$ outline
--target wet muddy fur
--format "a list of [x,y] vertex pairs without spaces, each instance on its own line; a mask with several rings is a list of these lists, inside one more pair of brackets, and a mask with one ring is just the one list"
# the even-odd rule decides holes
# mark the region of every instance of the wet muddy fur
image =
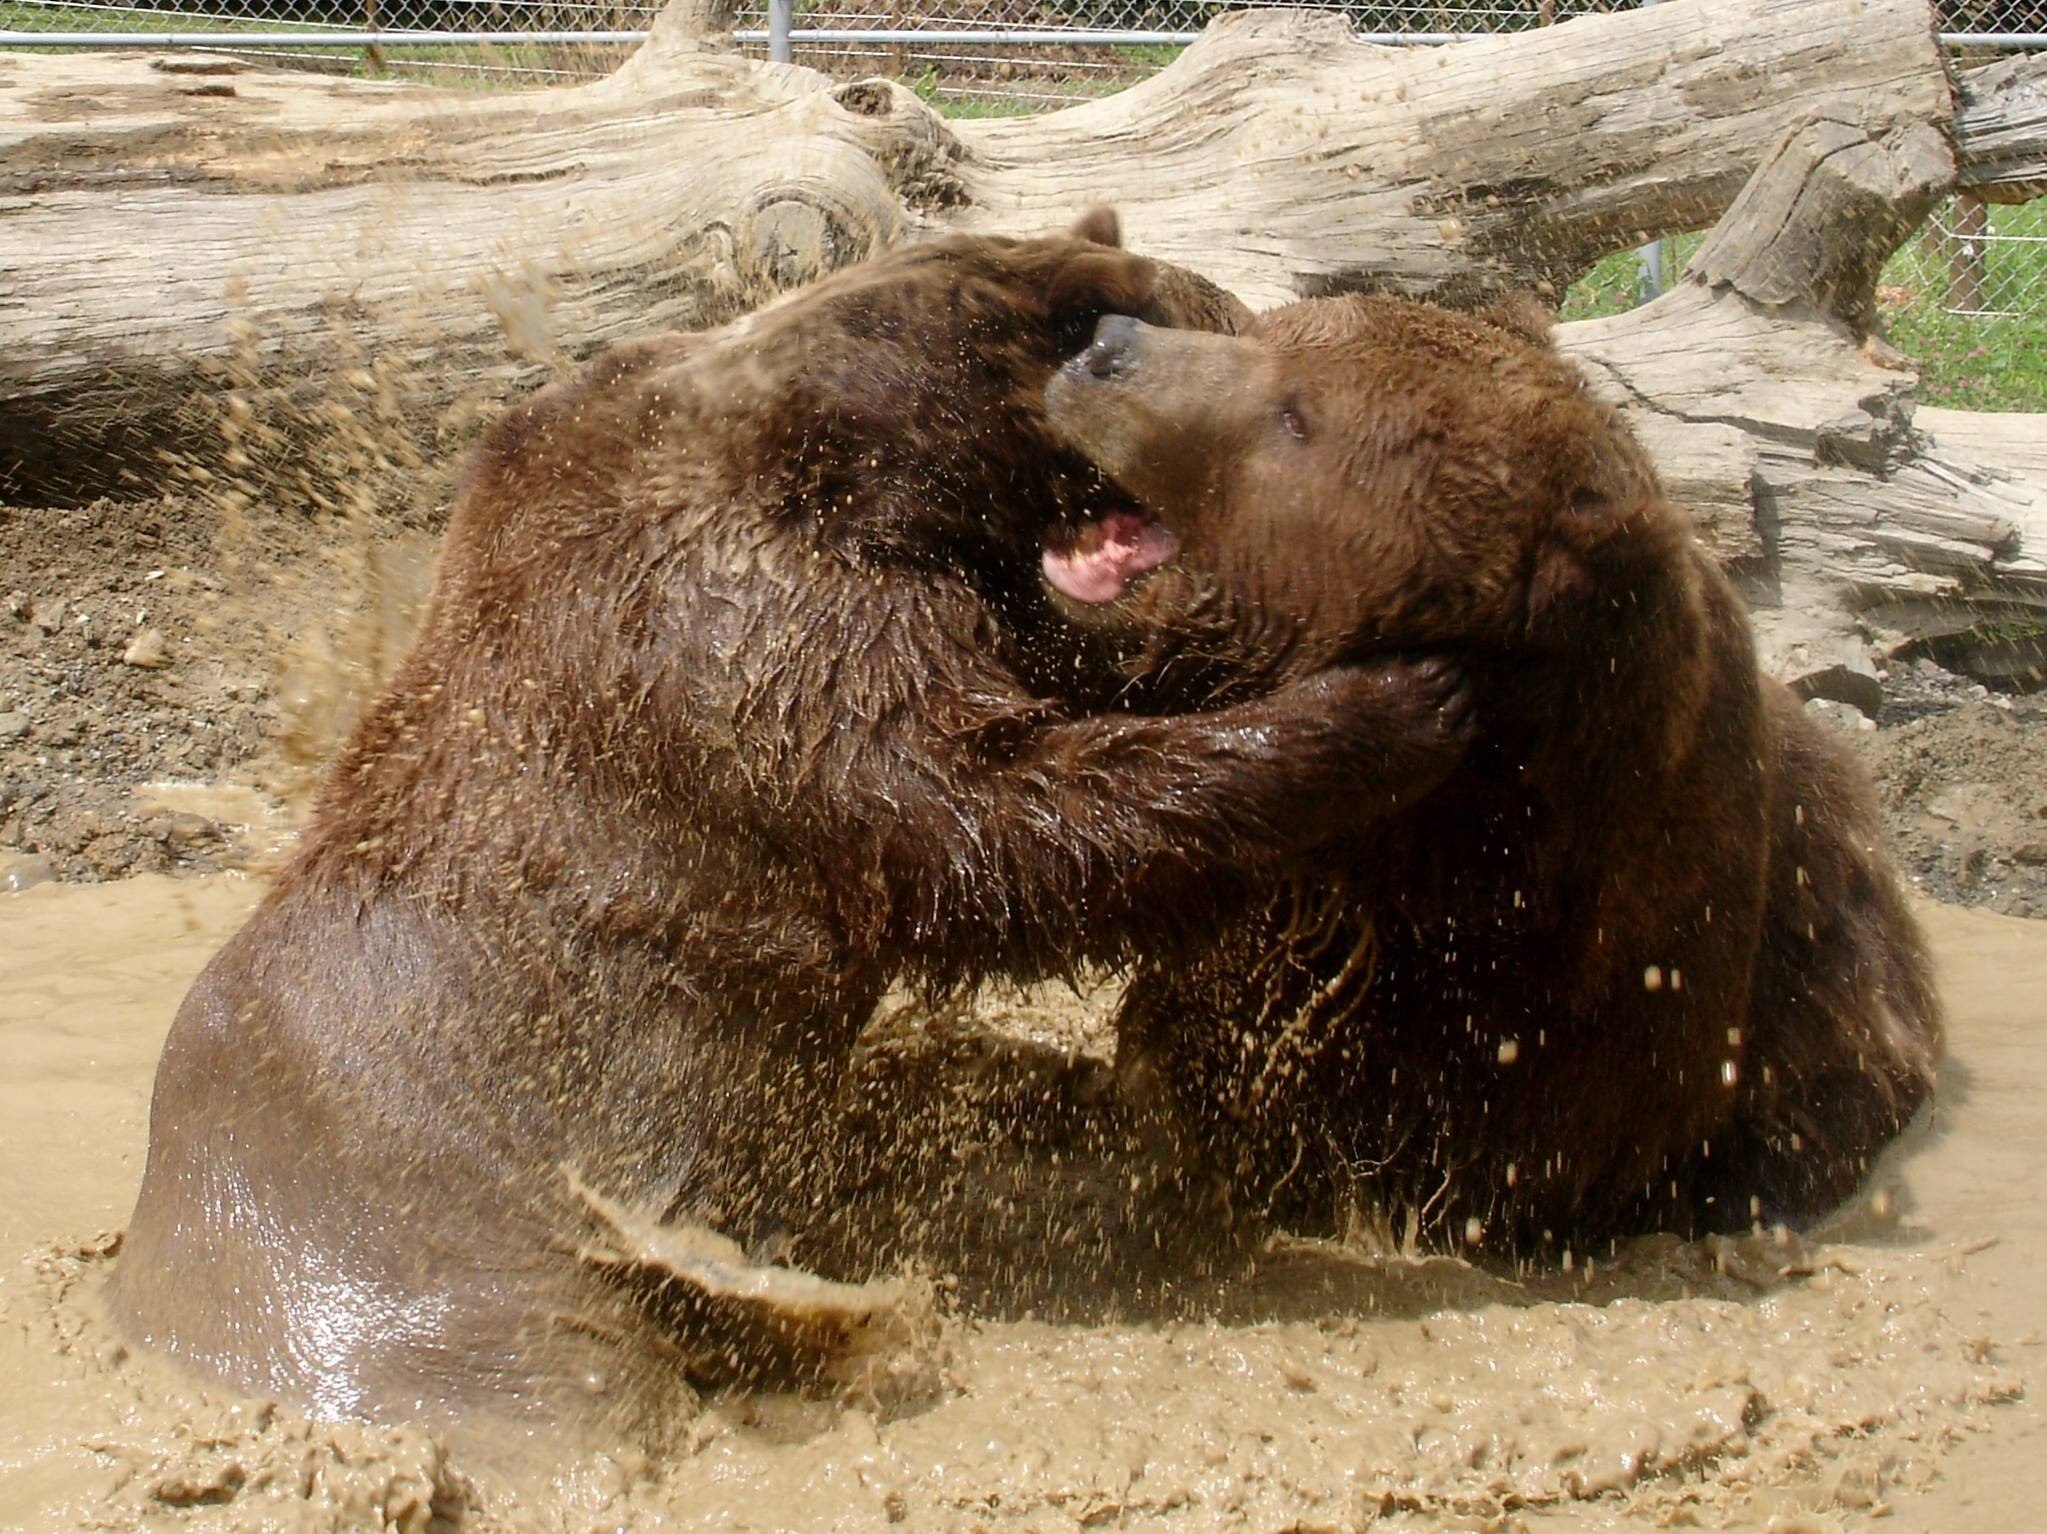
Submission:
[[1115,322],[1052,385],[1052,420],[1175,529],[1185,553],[1117,603],[1077,615],[1133,647],[1141,697],[1213,697],[1385,653],[1444,651],[1460,657],[1476,700],[1479,742],[1447,783],[1356,836],[1318,879],[1277,881],[1192,959],[1141,965],[1121,1010],[1121,1073],[1135,1100],[1170,1102],[1174,1126],[1237,1208],[1318,1219],[1350,1199],[1405,1235],[1529,1254],[1643,1229],[1746,1229],[1755,1221],[1809,1222],[1843,1201],[1929,1092],[1941,1030],[1924,948],[1883,851],[1869,790],[1787,691],[1757,674],[1745,612],[1632,439],[1519,312],[1477,319],[1392,300],[1342,299],[1269,312],[1236,337],[1181,336]]
[[937,988],[1123,958],[1190,927],[1239,870],[1271,878],[1344,828],[1333,802],[1367,818],[1448,768],[1458,749],[1435,674],[1391,664],[1327,671],[1261,698],[1182,718],[1078,714],[1051,695],[1080,653],[1047,625],[1035,571],[1045,537],[1116,504],[1090,465],[1045,433],[1042,385],[1105,311],[1135,309],[1161,321],[1226,327],[1242,311],[1212,287],[1114,248],[1112,221],[1093,217],[1070,239],[942,239],[842,274],[721,332],[636,343],[511,410],[482,446],[456,505],[417,646],[337,762],[296,859],[184,1002],[157,1073],[147,1169],[113,1292],[125,1331],[237,1385],[336,1412],[440,1419],[476,1407],[529,1420],[643,1425],[678,1398],[678,1375],[721,1368],[678,1317],[681,1273],[619,1247],[629,1223],[698,1222],[754,1251],[806,1206],[832,1152],[819,1133],[850,1045],[884,987],[905,978]]

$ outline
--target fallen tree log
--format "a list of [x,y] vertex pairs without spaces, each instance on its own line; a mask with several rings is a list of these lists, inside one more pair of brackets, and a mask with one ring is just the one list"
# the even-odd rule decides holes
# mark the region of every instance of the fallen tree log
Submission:
[[1923,123],[1872,131],[1830,115],[1789,131],[1770,153],[1666,296],[1617,317],[1562,327],[1560,338],[1655,454],[1667,482],[1746,589],[1766,663],[1811,695],[1833,697],[1873,712],[1880,699],[1876,657],[1976,632],[2005,676],[2025,673],[2025,635],[2047,630],[2047,417],[1914,411],[1915,374],[1875,330],[1874,285],[1884,262],[1954,181],[1949,141]]
[[899,239],[937,229],[1046,230],[1100,200],[1119,204],[1133,244],[1207,271],[1255,304],[1365,284],[1453,298],[1508,283],[1558,289],[1603,255],[1657,233],[1711,223],[1782,128],[1842,99],[1868,124],[1952,122],[1952,100],[1924,0],[1692,0],[1427,51],[1361,45],[1334,15],[1271,11],[1223,18],[1168,70],[1120,95],[1033,119],[946,122],[903,87],[747,61],[723,46],[734,0],[673,0],[649,41],[612,77],[579,87],[494,95],[325,78],[219,60],[95,55],[0,57],[0,401],[0,466],[19,495],[44,494],[194,429],[179,409],[208,370],[318,381],[377,357],[427,416],[470,394],[489,397],[620,336],[707,324]]
[[726,47],[730,0],[672,0],[649,41],[612,77],[580,87],[494,96],[302,75],[211,57],[0,57],[0,494],[63,500],[161,476],[164,457],[245,505],[297,485],[317,502],[360,494],[379,468],[437,469],[502,395],[621,337],[713,323],[878,248],[936,230],[1045,230],[1097,200],[1118,204],[1132,245],[1204,270],[1258,304],[1365,286],[1465,302],[1510,285],[1556,291],[1603,255],[1663,232],[1721,222],[1689,279],[1659,304],[1563,334],[1629,411],[1765,613],[1772,651],[1817,688],[1838,672],[1866,704],[1867,648],[2034,620],[2046,534],[2000,440],[1951,428],[1936,442],[1913,427],[1911,370],[1875,337],[1871,288],[1880,261],[1955,184],[2022,190],[2045,154],[2041,60],[1991,65],[1952,90],[1924,0],[1688,0],[1430,51],[1364,46],[1332,16],[1270,11],[1223,18],[1167,71],[1118,96],[1034,119],[945,122],[902,87],[747,61]]
[[1958,82],[1958,132],[1961,148],[1957,187],[1987,201],[2020,202],[2047,194],[2047,56],[2024,54],[1964,72]]

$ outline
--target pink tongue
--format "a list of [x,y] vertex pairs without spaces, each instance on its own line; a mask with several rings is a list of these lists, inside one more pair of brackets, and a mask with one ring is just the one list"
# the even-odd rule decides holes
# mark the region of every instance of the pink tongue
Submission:
[[1063,552],[1045,549],[1041,563],[1046,578],[1058,591],[1073,600],[1094,605],[1110,601],[1122,595],[1130,579],[1153,570],[1173,558],[1178,546],[1172,532],[1160,523],[1126,513],[1114,513],[1102,519],[1102,540],[1094,549]]

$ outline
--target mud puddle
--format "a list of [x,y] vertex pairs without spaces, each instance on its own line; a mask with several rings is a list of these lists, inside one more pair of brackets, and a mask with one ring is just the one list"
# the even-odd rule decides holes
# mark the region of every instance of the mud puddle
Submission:
[[[710,1398],[657,1453],[587,1453],[551,1476],[516,1478],[415,1428],[324,1423],[203,1388],[118,1345],[96,1298],[140,1171],[148,1087],[157,1047],[186,983],[261,894],[254,880],[143,878],[0,897],[0,1528],[35,1529],[1130,1529],[1213,1530],[1758,1528],[1793,1534],[1845,1529],[1984,1531],[2037,1528],[2047,1420],[2037,1403],[2047,1291],[2047,925],[1929,906],[1954,1037],[1937,1113],[1881,1172],[1874,1193],[1816,1242],[1641,1243],[1533,1275],[1295,1239],[1276,1242],[1247,1268],[1173,1293],[1126,1287],[1098,1244],[1070,1239],[1087,1199],[1119,1169],[1017,1125],[934,1159],[986,1167],[1007,1154],[1012,1183],[929,1248],[930,1275],[952,1299],[932,1388],[900,1401],[739,1393]],[[1014,1041],[1057,1078],[1059,1047],[1099,1042],[1101,1006],[1043,993],[941,1020],[953,1040]],[[996,1045],[938,1051],[926,1090],[959,1103],[985,1089]],[[965,1133],[959,1116],[934,1115],[933,1134]],[[989,1302],[1013,1272],[1024,1300]],[[1038,1289],[1065,1302],[1024,1309]],[[1095,1235],[1122,1239],[1106,1214]]]

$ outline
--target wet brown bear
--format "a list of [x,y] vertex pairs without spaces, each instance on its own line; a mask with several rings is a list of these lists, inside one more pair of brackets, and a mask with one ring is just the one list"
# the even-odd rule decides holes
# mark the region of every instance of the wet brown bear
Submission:
[[[946,984],[1113,957],[1205,898],[1213,870],[1280,867],[1330,833],[1329,799],[1375,808],[1382,780],[1402,794],[1456,755],[1435,674],[1394,665],[1322,673],[1256,701],[1175,719],[1075,716],[1038,684],[1039,549],[1046,536],[1171,553],[1042,423],[1043,384],[1107,309],[1141,306],[1163,320],[1228,324],[1233,300],[1095,239],[948,239],[872,262],[719,332],[630,346],[511,411],[484,444],[454,511],[418,644],[337,763],[297,858],[183,1003],[157,1075],[147,1171],[115,1283],[126,1330],[235,1384],[337,1413],[450,1420],[473,1408],[612,1431],[659,1411],[698,1339],[669,1221],[692,1220],[750,1240],[804,1207],[824,1102],[877,995],[896,977]],[[1412,737],[1413,755],[1381,774],[1367,752],[1380,737]]]
[[1753,1218],[1810,1220],[1843,1199],[1929,1091],[1940,1030],[1925,952],[1882,852],[1870,798],[1848,759],[1755,664],[1744,610],[1629,435],[1524,316],[1467,317],[1399,300],[1332,298],[1268,313],[1235,337],[1170,334],[1115,317],[1050,386],[1052,421],[1178,533],[1184,557],[1131,590],[1113,563],[1048,555],[1046,574],[1103,628],[1151,635],[1149,669],[1186,689],[1291,683],[1321,668],[1422,649],[1461,653],[1475,695],[1480,741],[1449,781],[1354,839],[1325,879],[1279,883],[1189,966],[1148,965],[1130,988],[1121,1021],[1125,1076],[1164,1079],[1194,1137],[1258,1200],[1355,1180],[1402,1227],[1517,1248],[1649,1228],[1747,1227]]

